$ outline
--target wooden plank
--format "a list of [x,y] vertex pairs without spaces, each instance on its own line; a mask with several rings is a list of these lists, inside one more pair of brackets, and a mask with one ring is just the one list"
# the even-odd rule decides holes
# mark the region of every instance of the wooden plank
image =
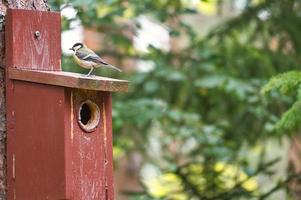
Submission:
[[103,116],[106,120],[105,122],[106,126],[104,128],[104,136],[105,136],[104,140],[104,144],[105,154],[107,162],[107,165],[105,165],[106,183],[106,189],[108,200],[114,200],[114,186],[113,173],[114,175],[113,166],[113,144],[112,123],[112,97],[111,93],[105,93],[107,94],[103,96],[103,112]]
[[89,77],[82,74],[75,73],[69,72],[58,71],[54,72],[49,71],[31,70],[27,70],[12,68],[8,68],[8,75],[9,79],[19,80],[38,83],[53,85],[62,86],[72,88],[84,89],[101,91],[120,92],[128,92],[128,81],[109,78],[105,77],[95,76],[91,76]]
[[65,157],[64,153],[65,149],[65,126],[70,126],[70,120],[65,121],[65,117],[64,113],[66,108],[65,102],[69,102],[65,98],[65,88],[48,85],[38,84],[20,81],[14,81],[14,87],[10,99],[12,106],[10,111],[8,134],[8,160],[9,164],[8,171],[8,200],[19,199],[67,199],[65,189],[66,185],[65,172]]
[[[68,156],[67,168],[72,170],[72,184],[67,184],[73,188],[66,190],[71,192],[71,199],[77,199],[113,200],[113,184],[112,180],[113,176],[112,136],[111,123],[111,114],[110,108],[106,107],[111,105],[109,102],[111,98],[109,92],[88,91],[86,90],[70,89],[70,98],[72,103],[71,112],[72,117],[70,122],[72,123],[70,135],[68,134],[69,145],[72,146],[66,149],[72,149],[72,154]],[[100,115],[100,120],[96,129],[92,132],[88,133],[82,130],[78,123],[78,114],[81,103],[88,99],[89,99],[99,107]]]
[[[74,199],[83,200],[87,199],[108,200],[113,200],[113,175],[111,103],[111,92],[128,90],[128,81],[96,76],[86,77],[86,75],[60,71],[60,35],[55,35],[60,28],[58,13],[47,13],[36,11],[10,10],[6,25],[6,62],[7,121],[8,143],[7,147],[8,175],[8,199]],[[84,132],[78,124],[78,105],[88,99],[96,103],[100,111],[100,123],[93,132]],[[34,36],[34,30],[38,29],[41,33],[42,38],[38,41]]]
[[[18,199],[66,199],[65,157],[65,153],[64,139],[67,128],[70,124],[70,120],[65,119],[65,109],[68,108],[65,104],[65,88],[8,79],[9,69],[14,68],[39,69],[42,70],[60,70],[61,55],[60,38],[60,14],[56,13],[13,9],[8,9],[5,26],[6,56],[6,91],[7,113],[7,175],[8,195],[7,199],[11,200]],[[34,35],[35,31],[40,31],[41,35],[41,39],[36,39]]]
[[[57,71],[61,71],[61,34],[60,19],[61,21],[60,13],[54,12],[38,11],[18,9],[8,9],[6,20],[6,55],[8,58],[6,63],[6,67],[10,67],[28,69],[35,69]],[[40,31],[40,38],[35,37],[35,32]]]

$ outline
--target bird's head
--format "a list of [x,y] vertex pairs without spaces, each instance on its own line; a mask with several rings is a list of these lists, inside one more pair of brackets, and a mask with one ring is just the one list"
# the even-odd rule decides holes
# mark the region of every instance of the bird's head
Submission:
[[84,44],[82,43],[76,43],[71,47],[73,48],[68,49],[73,51],[74,51],[74,52],[84,47]]

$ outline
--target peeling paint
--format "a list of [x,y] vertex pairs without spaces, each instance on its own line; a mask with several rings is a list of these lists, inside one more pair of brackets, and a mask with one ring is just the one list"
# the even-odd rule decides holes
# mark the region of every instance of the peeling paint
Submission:
[[[107,123],[111,123],[106,118],[106,103],[107,93],[87,90],[73,89],[73,97],[72,101],[74,106],[73,111],[73,132],[72,158],[73,194],[73,199],[105,200],[106,196],[111,196],[107,191],[109,187],[112,192],[114,188],[108,184],[107,177],[109,176],[113,176],[113,173],[109,175],[107,168],[111,166],[108,165],[109,159],[111,163],[112,158],[108,158],[107,151],[107,146],[106,142],[108,135]],[[88,133],[82,130],[77,121],[76,116],[78,112],[78,106],[85,100],[89,99],[99,107],[100,113],[100,122],[95,131],[93,131]]]
[[[73,93],[71,90],[70,99],[71,104],[70,102],[71,107],[70,111],[71,109],[70,117],[71,121],[72,122],[73,122],[74,119],[74,112],[73,108],[74,110],[73,99]],[[73,123],[72,124],[71,122],[71,132],[70,134],[71,138],[71,143],[73,143],[74,133]]]

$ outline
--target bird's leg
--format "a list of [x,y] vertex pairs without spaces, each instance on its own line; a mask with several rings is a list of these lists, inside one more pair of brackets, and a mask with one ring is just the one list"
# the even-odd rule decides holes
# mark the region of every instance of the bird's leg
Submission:
[[92,72],[94,68],[95,67],[91,67],[90,71],[89,72],[86,76],[90,76],[90,75]]

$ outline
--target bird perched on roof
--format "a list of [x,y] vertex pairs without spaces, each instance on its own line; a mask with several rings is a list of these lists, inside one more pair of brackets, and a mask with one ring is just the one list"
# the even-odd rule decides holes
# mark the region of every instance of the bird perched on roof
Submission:
[[82,43],[75,43],[72,48],[69,49],[74,52],[73,56],[76,62],[82,67],[90,70],[87,76],[90,76],[92,72],[95,68],[104,67],[110,68],[118,71],[120,72],[122,71],[118,68],[114,66],[109,64],[94,52],[85,45]]

